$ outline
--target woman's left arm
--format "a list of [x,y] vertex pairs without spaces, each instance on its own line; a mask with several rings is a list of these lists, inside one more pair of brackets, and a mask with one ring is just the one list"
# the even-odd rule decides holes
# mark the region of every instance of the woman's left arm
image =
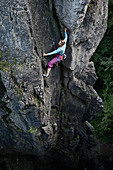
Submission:
[[68,39],[67,32],[67,28],[64,29],[65,33],[65,37],[64,40],[66,44],[67,42],[67,37]]

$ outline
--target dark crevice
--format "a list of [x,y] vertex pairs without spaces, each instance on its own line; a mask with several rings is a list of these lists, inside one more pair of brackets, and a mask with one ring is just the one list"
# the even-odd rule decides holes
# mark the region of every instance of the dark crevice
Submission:
[[5,116],[9,113],[11,113],[11,110],[7,107],[6,103],[2,101],[2,99],[4,96],[6,92],[6,90],[3,83],[1,79],[1,74],[0,76],[0,113],[1,111],[0,116],[2,116],[0,117]]
[[44,78],[44,87],[47,87],[48,89],[49,86]]
[[34,49],[37,55],[39,56],[39,55],[36,44],[36,40],[34,38]]
[[60,32],[60,37],[62,37],[62,35],[60,29],[61,28],[58,17],[56,11],[56,9],[55,9],[53,1],[52,2],[52,14],[54,19],[55,19],[58,30],[59,34]]
[[[59,81],[61,85],[60,89],[58,89],[58,85],[56,82],[56,88],[57,88],[59,92],[59,97],[58,95],[59,100],[59,104],[58,102],[56,106],[51,106],[53,107],[60,111],[61,111],[60,102],[61,102],[62,94],[63,80],[61,77],[63,77],[63,71],[62,66],[63,66],[61,62],[60,64],[60,71],[59,75],[60,73],[59,77],[60,75],[60,80]],[[54,4],[53,0],[52,2],[51,0],[52,6],[52,14],[56,24],[57,28],[57,29],[60,34],[61,39],[63,39],[61,32],[61,27],[59,22],[59,18],[58,18]]]
[[10,20],[13,21],[13,19],[14,18],[10,17]]
[[25,6],[24,10],[27,11],[27,8]]
[[33,34],[31,26],[29,26],[29,30],[32,38]]
[[[10,12],[9,14],[10,18],[11,23],[13,20],[11,8],[11,2],[9,0],[9,4]],[[13,8],[12,7],[12,9],[13,9]]]
[[[30,10],[28,8],[29,7],[27,7],[23,9],[27,12],[28,20],[28,25],[30,34],[33,39],[33,42],[34,50],[39,57],[39,54],[37,48],[35,37],[34,38],[32,27],[32,20],[30,14]],[[29,12],[28,13],[28,11],[29,11]]]
[[11,69],[11,77],[14,82],[14,84],[18,86],[17,80],[16,79],[13,74],[13,71]]
[[6,90],[1,78],[1,74],[0,77],[0,101],[2,99],[6,91]]
[[4,102],[0,100],[0,113],[1,111],[0,116],[3,117],[4,117],[11,113],[11,109],[8,108],[5,102]]
[[0,161],[0,170],[8,170],[9,168],[8,169],[7,164],[4,160],[2,163]]

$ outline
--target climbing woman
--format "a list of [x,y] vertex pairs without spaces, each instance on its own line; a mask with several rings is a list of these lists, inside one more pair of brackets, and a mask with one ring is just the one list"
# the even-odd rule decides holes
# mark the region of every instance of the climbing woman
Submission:
[[64,29],[65,33],[65,39],[64,40],[60,40],[58,44],[58,48],[52,52],[45,54],[44,52],[43,56],[55,55],[54,54],[57,56],[54,58],[49,62],[48,63],[47,73],[42,75],[47,78],[48,77],[52,67],[53,67],[53,65],[63,60],[63,56],[65,52],[66,48],[67,38],[67,28]]

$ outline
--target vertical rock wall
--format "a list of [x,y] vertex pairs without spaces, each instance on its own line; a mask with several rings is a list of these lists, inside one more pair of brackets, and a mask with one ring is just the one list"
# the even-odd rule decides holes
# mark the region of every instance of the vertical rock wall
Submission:
[[[39,156],[45,154],[52,149],[49,155],[52,155],[57,158],[54,153],[60,154],[60,159],[67,163],[72,162],[72,166],[76,167],[80,157],[84,157],[88,158],[90,154],[88,147],[90,134],[93,134],[92,129],[86,121],[93,119],[103,107],[103,103],[101,99],[93,88],[93,86],[97,78],[95,71],[94,64],[88,60],[92,56],[101,40],[106,30],[107,24],[107,8],[108,4],[106,0],[79,0],[47,0],[0,0],[0,70],[1,77],[0,82],[0,86],[3,91],[0,95],[1,106],[0,111],[0,119],[1,123],[0,127],[1,135],[0,147],[2,152],[20,152],[26,154],[31,154]],[[47,62],[53,57],[43,57],[42,53],[51,51],[56,47],[60,38],[64,38],[64,27],[67,27],[68,31],[68,41],[66,53],[68,57],[58,67],[53,69],[48,79],[44,79],[42,75],[46,70]]]

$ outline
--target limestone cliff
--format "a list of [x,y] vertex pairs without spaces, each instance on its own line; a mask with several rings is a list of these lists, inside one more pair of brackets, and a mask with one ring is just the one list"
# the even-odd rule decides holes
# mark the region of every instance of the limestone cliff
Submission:
[[[0,5],[0,85],[1,89],[0,94],[0,147],[1,153],[17,153],[30,154],[38,156],[48,154],[46,153],[53,154],[58,153],[59,159],[68,162],[72,162],[72,166],[76,166],[80,158],[83,157],[88,158],[90,154],[88,146],[90,134],[92,134],[93,128],[87,121],[89,121],[96,116],[99,111],[103,108],[103,103],[101,99],[93,88],[94,83],[97,79],[93,62],[89,62],[90,57],[92,56],[100,42],[106,30],[107,24],[108,2],[104,0],[26,0],[1,0]],[[44,79],[42,75],[46,70],[46,66],[51,57],[43,57],[41,53],[52,51],[57,44],[60,38],[64,38],[64,29],[66,26],[68,30],[68,41],[66,53],[68,57],[56,68],[54,68],[50,74],[49,78]]]

